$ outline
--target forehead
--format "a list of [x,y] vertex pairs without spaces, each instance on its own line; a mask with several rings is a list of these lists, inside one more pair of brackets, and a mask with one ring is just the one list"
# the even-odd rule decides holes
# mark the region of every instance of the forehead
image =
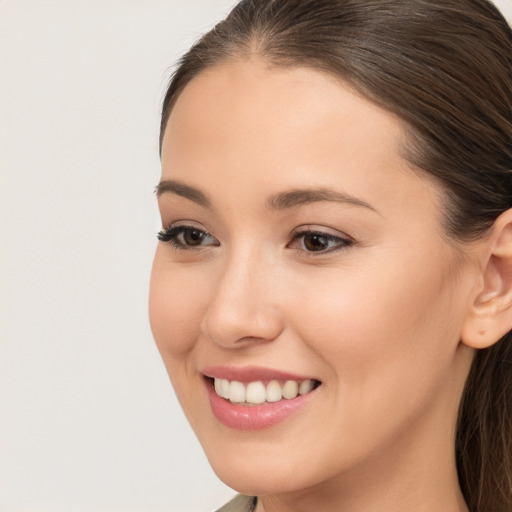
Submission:
[[[431,180],[415,173],[400,154],[405,135],[403,123],[394,115],[366,99],[343,82],[328,74],[306,67],[270,67],[260,59],[236,61],[212,67],[194,78],[181,93],[170,116],[163,141],[162,156],[163,179],[180,179],[200,188],[218,187],[219,181],[234,194],[255,193],[266,185],[273,190],[314,185],[327,188],[340,186],[353,195],[360,195],[365,199],[371,196],[378,203],[394,201],[411,192],[410,187],[424,189]],[[240,183],[252,184],[241,191]]]
[[[345,139],[352,134],[358,137],[360,128],[364,131],[368,144],[378,136],[386,140],[388,148],[390,140],[397,142],[402,132],[402,125],[398,118],[365,99],[346,83],[329,74],[305,67],[277,67],[269,65],[261,59],[254,58],[250,60],[240,60],[226,63],[207,69],[194,78],[181,93],[170,116],[167,128],[171,133],[177,129],[199,135],[217,136],[216,142],[220,142],[224,133],[231,129],[249,137],[255,143],[262,139],[266,139],[297,135],[299,131],[312,131],[325,128],[327,123],[332,122],[339,131],[342,127],[346,128],[344,133],[332,134]],[[367,130],[370,124],[373,130]],[[217,132],[212,134],[212,127]]]

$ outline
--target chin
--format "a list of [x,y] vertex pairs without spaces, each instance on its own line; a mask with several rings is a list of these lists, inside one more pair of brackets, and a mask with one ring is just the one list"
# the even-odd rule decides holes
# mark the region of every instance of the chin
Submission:
[[297,477],[297,473],[294,467],[285,462],[284,465],[289,467],[280,467],[276,464],[252,464],[250,460],[244,460],[241,456],[238,460],[224,461],[216,464],[212,462],[212,468],[220,479],[229,487],[242,494],[250,496],[263,496],[286,492],[292,492],[300,488],[307,487],[307,485],[303,486],[301,481]]
[[[320,466],[315,463],[315,454],[309,452],[304,454],[300,453],[300,443],[281,443],[275,444],[253,439],[250,443],[245,443],[239,439],[231,444],[221,442],[210,444],[206,447],[206,454],[212,468],[216,474],[226,485],[242,494],[250,496],[261,496],[295,492],[317,486],[323,481],[328,480],[335,471],[331,464]],[[317,454],[317,461],[322,459],[321,454]]]

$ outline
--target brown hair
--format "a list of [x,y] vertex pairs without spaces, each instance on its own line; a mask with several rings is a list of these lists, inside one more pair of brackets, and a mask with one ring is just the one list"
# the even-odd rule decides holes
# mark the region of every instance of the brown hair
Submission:
[[[371,100],[400,117],[408,128],[408,142],[404,155],[413,165],[434,176],[443,184],[446,194],[444,218],[447,234],[461,243],[477,238],[486,233],[500,214],[512,206],[512,31],[495,6],[487,0],[243,0],[212,30],[203,36],[182,58],[170,82],[163,104],[160,145],[173,106],[184,87],[204,69],[227,61],[257,55],[278,66],[305,66],[325,71],[343,79]],[[512,336],[510,332],[491,347],[477,352],[466,385],[459,412],[456,445],[457,465],[462,490],[471,512],[510,512],[512,508]]]

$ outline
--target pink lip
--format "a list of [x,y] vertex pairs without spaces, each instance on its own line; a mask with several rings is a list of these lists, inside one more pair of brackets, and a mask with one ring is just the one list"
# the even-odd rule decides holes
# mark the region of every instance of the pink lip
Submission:
[[284,371],[254,366],[237,367],[225,366],[207,367],[200,372],[204,375],[213,378],[226,379],[231,381],[235,380],[244,383],[262,380],[260,381],[277,380],[281,381],[292,380],[301,381],[315,378],[312,377],[299,375],[290,373]]
[[[212,412],[219,421],[228,427],[240,430],[257,430],[272,427],[300,411],[316,393],[316,389],[305,395],[299,395],[293,399],[276,402],[250,406],[235,404],[217,395],[210,379],[204,379]],[[221,378],[243,382],[248,382],[260,380],[265,381],[274,379],[282,381],[291,380],[303,381],[308,377],[298,376],[285,372],[257,367],[212,367],[202,370],[203,375],[212,378]]]

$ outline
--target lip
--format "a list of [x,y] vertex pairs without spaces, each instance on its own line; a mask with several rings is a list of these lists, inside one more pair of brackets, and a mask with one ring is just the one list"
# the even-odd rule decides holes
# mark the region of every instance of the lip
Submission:
[[238,381],[244,383],[256,381],[279,380],[305,380],[309,378],[281,371],[258,367],[209,367],[200,372],[205,376],[204,380],[212,412],[221,423],[230,428],[248,431],[270,428],[296,414],[307,405],[316,394],[317,388],[308,393],[289,400],[284,399],[278,402],[247,406],[233,403],[217,395],[213,387],[212,378],[220,378]]
[[255,366],[236,367],[232,366],[214,366],[203,369],[201,373],[207,377],[213,378],[226,379],[231,381],[235,380],[244,383],[252,382],[262,380],[260,381],[280,380],[278,381],[294,380],[298,381],[309,380],[319,380],[314,378],[315,377],[293,374],[285,371]]

